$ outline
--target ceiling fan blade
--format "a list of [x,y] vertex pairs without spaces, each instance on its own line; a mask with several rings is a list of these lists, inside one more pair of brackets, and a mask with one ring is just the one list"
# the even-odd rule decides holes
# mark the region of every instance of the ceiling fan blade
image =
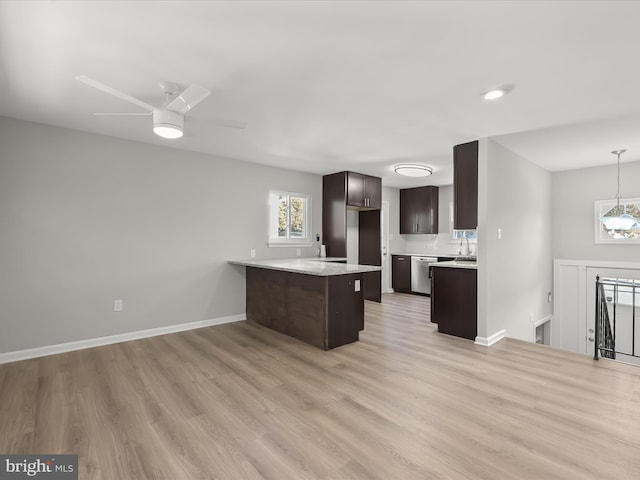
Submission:
[[81,82],[126,101],[152,112],[157,109],[151,105],[144,102],[124,93],[110,87],[90,78],[86,76],[76,76],[75,79]]
[[177,95],[175,99],[170,102],[165,108],[172,111],[183,114],[194,108],[199,103],[212,93],[210,90],[195,84],[187,87],[184,91]]
[[144,113],[128,113],[108,112],[97,112],[93,114],[96,116],[148,116],[152,115],[152,112]]

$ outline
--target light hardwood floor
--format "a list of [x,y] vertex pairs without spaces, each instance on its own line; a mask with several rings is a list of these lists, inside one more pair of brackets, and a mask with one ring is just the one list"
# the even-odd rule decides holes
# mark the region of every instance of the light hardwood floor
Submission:
[[588,357],[508,339],[488,348],[438,333],[428,321],[428,298],[388,293],[381,304],[366,303],[366,328],[359,342],[326,352],[246,321],[4,365],[0,365],[0,453],[79,453],[80,479],[297,479],[349,480],[354,479],[640,479],[640,369],[604,359],[594,362]]

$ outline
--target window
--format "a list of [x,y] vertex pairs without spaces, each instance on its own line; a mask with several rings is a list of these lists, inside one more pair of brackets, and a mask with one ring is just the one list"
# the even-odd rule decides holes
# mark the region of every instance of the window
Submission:
[[[640,198],[629,198],[627,199],[620,199],[620,209],[618,210],[616,199],[608,200],[594,201],[594,208],[595,243],[609,243],[613,244],[640,243]],[[628,216],[626,221],[620,222],[612,220],[620,214]]]
[[285,192],[270,192],[270,231],[269,246],[311,246],[310,236],[309,234],[311,223],[311,197],[308,195]]

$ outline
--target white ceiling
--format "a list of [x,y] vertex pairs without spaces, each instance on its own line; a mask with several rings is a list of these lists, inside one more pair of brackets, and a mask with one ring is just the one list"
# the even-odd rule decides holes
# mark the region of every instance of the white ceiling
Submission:
[[[451,184],[452,145],[494,135],[500,143],[551,171],[614,163],[613,149],[628,148],[622,161],[640,161],[640,27],[640,1],[339,1],[137,1],[4,1],[0,2],[0,115],[67,127],[122,138],[322,174],[348,169],[381,176],[385,185]],[[92,112],[141,111],[136,107],[73,80],[76,75],[86,75],[159,107],[164,98],[156,82],[167,79],[185,86],[195,82],[212,90],[213,94],[187,115],[183,139],[166,141],[152,134],[150,117],[96,117]],[[419,162],[434,166],[434,175],[427,180],[403,179],[390,170],[397,162]],[[482,92],[501,85],[513,85],[512,93],[492,103],[481,99]],[[246,122],[244,130],[224,127],[221,120]]]

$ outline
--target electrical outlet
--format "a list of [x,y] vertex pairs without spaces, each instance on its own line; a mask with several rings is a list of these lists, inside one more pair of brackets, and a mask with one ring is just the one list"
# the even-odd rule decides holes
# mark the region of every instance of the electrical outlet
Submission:
[[255,249],[251,249],[250,252],[250,256],[251,258],[255,258],[256,256],[256,251]]
[[117,312],[118,312],[123,310],[123,300],[121,299],[118,299],[114,300],[114,311]]
[[354,288],[355,292],[359,292],[361,290],[360,281],[361,280],[355,280],[355,284]]
[[500,240],[502,237],[502,229],[500,228],[498,228],[497,233],[497,238]]

